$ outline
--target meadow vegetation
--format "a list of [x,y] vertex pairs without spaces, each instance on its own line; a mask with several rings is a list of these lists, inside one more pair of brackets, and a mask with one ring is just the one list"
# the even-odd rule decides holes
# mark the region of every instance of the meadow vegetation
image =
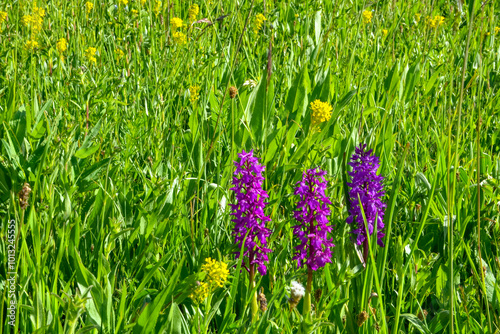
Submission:
[[[498,1],[452,0],[364,1],[174,0],[21,0],[0,2],[0,333],[338,333],[498,333],[500,329],[500,159],[500,98],[500,9]],[[360,188],[353,189],[353,153],[364,145],[380,161],[369,177],[384,189],[374,212],[383,216],[383,230],[360,239],[353,232],[352,212],[373,227]],[[245,231],[235,235],[235,219],[247,215],[237,203],[248,195],[247,185],[235,179],[247,172],[237,163],[248,158],[253,154],[251,177],[261,190],[255,210],[261,210],[261,234],[267,242],[257,241],[265,268],[249,266]],[[295,248],[309,237],[300,231],[309,221],[293,211],[311,204],[305,198],[315,185],[324,191],[320,201],[326,205],[318,219],[328,231],[323,258],[314,262]],[[15,269],[9,269],[9,245],[15,245]],[[13,298],[17,302],[13,324],[7,308]],[[9,226],[15,226],[15,242],[10,239]],[[8,281],[14,271],[15,283]]]

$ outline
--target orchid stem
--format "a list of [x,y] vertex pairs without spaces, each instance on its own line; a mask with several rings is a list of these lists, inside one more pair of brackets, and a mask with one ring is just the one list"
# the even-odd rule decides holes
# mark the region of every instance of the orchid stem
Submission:
[[308,269],[308,276],[307,281],[306,290],[304,298],[303,315],[304,319],[310,319],[311,317],[311,300],[312,280],[312,269]]

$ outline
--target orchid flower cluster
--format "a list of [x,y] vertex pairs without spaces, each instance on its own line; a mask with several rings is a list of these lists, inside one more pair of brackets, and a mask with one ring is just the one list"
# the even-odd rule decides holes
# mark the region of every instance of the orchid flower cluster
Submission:
[[[264,179],[262,175],[265,168],[253,154],[253,150],[247,152],[243,151],[238,154],[239,161],[235,161],[236,169],[233,176],[233,186],[231,190],[235,191],[236,204],[231,204],[234,226],[233,233],[236,245],[243,250],[243,256],[248,259],[241,264],[250,274],[250,281],[253,288],[255,267],[262,276],[268,271],[265,263],[269,262],[268,254],[273,251],[267,245],[271,231],[265,224],[272,220],[264,212],[268,194],[262,187]],[[299,240],[293,260],[297,260],[298,267],[307,266],[308,272],[308,281],[305,291],[304,314],[310,314],[311,306],[312,272],[324,267],[326,263],[331,263],[333,242],[327,235],[333,231],[327,217],[331,214],[329,207],[332,203],[325,193],[328,183],[325,178],[326,172],[318,168],[306,170],[295,188],[294,194],[300,196],[294,216],[298,223],[293,228],[294,234]],[[357,146],[349,164],[354,170],[349,173],[352,182],[347,184],[351,188],[349,194],[351,206],[347,223],[353,225],[352,233],[356,236],[352,239],[358,246],[367,242],[367,237],[362,210],[365,214],[368,229],[370,236],[376,229],[379,245],[383,247],[383,218],[386,205],[381,200],[385,193],[382,184],[383,177],[376,174],[379,167],[379,158],[371,154],[373,150],[365,151],[366,145]],[[291,296],[291,307],[293,308],[300,298]],[[237,251],[236,258],[241,254]]]
[[361,210],[361,204],[365,214],[367,226],[370,235],[372,235],[376,225],[377,235],[377,242],[379,246],[384,247],[383,239],[385,235],[382,231],[384,227],[383,221],[386,204],[381,200],[385,193],[382,183],[383,177],[376,174],[380,164],[378,156],[371,155],[372,150],[365,151],[366,143],[356,149],[349,164],[353,169],[349,174],[353,182],[347,184],[351,188],[349,192],[351,207],[349,211],[350,215],[345,222],[354,226],[352,233],[355,234],[354,242],[358,245],[364,245],[366,250],[367,242],[367,235],[363,216]]
[[327,233],[331,232],[332,228],[328,223],[327,217],[331,214],[327,204],[332,204],[325,194],[327,183],[324,177],[326,172],[319,169],[310,169],[303,173],[303,179],[297,183],[298,185],[295,190],[295,195],[299,195],[301,198],[297,205],[298,210],[294,212],[295,219],[300,223],[293,227],[294,233],[300,240],[300,244],[296,247],[297,253],[294,257],[298,262],[298,266],[300,267],[306,264],[308,268],[314,271],[331,261],[331,249],[334,245],[331,239],[327,239]]
[[[253,150],[247,153],[243,149],[242,153],[238,154],[240,161],[235,163],[236,169],[234,173],[233,180],[234,187],[230,189],[236,193],[237,204],[231,204],[233,211],[235,227],[233,233],[235,237],[235,241],[239,248],[244,244],[244,256],[249,258],[249,264],[248,271],[253,271],[253,266],[257,265],[260,274],[265,275],[267,271],[267,267],[264,263],[269,261],[267,254],[271,252],[267,245],[267,238],[271,235],[271,230],[265,227],[265,223],[271,220],[264,212],[265,204],[264,199],[268,198],[267,192],[261,188],[264,179],[262,173],[266,167],[258,163],[258,158],[253,156]],[[239,258],[239,252],[237,252],[235,257]]]

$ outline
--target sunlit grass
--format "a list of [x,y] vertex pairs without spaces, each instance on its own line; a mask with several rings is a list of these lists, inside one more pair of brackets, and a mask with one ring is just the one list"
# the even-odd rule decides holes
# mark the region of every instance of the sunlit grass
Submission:
[[[232,333],[236,332],[303,333],[393,333],[396,325],[403,333],[443,333],[451,331],[451,310],[455,333],[494,333],[500,329],[497,279],[499,275],[500,136],[498,112],[500,12],[496,2],[475,3],[472,22],[469,4],[444,1],[372,2],[352,1],[273,2],[269,1],[76,1],[29,1],[0,3],[0,138],[3,144],[0,156],[0,289],[2,303],[0,333],[11,333],[8,316],[8,221],[16,221],[16,333],[102,333]],[[235,204],[232,182],[238,152],[252,150],[265,166],[263,188],[269,195],[264,213],[270,216],[269,261],[266,275],[255,274],[255,289],[237,259],[230,204]],[[293,259],[296,242],[293,230],[297,198],[292,194],[304,171],[318,167],[326,171],[333,234],[332,262],[314,272],[311,295],[311,319],[302,315],[304,298],[291,298],[299,283],[307,286],[307,268],[299,268]],[[356,146],[365,143],[380,159],[379,174],[385,178],[385,248],[378,247],[375,233],[369,241],[367,261],[363,261],[363,250],[353,245],[349,215],[348,162]],[[207,285],[206,263],[226,264],[230,275],[214,288]],[[258,295],[258,315],[252,319],[254,295]]]

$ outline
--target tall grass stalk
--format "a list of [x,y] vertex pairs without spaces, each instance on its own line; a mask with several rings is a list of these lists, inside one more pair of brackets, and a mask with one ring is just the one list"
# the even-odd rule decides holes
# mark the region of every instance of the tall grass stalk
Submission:
[[[453,168],[453,175],[451,175],[451,165],[448,166],[448,220],[449,250],[448,257],[449,275],[448,277],[450,293],[450,302],[449,306],[450,310],[450,325],[449,329],[451,334],[454,334],[454,324],[455,320],[454,307],[455,300],[454,273],[454,220],[453,215],[455,207],[455,191],[457,179],[457,175],[459,172],[459,155],[461,132],[462,104],[463,104],[465,74],[467,69],[467,65],[469,53],[470,40],[472,33],[474,18],[474,7],[476,0],[472,0],[469,9],[468,31],[462,70],[460,88],[460,96],[457,108],[458,117],[456,137]],[[451,163],[452,156],[451,153],[451,144],[452,128],[453,122],[449,121],[448,140],[448,159],[450,165]],[[450,177],[454,178],[452,184],[450,184]]]

